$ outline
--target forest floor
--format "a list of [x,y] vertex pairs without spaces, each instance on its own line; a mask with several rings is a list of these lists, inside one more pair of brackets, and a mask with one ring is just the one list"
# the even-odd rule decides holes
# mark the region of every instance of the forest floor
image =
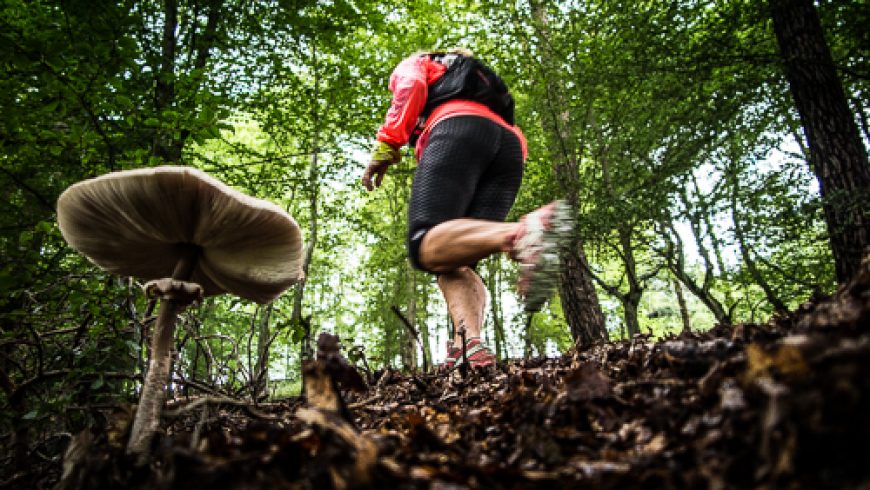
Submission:
[[273,488],[597,488],[870,488],[870,268],[864,267],[862,274],[831,297],[814,300],[765,324],[745,324],[653,342],[643,337],[575,350],[558,359],[506,360],[488,371],[403,374],[389,369],[371,375],[366,392],[331,391],[335,383],[359,382],[335,352],[321,352],[321,359],[306,368],[306,382],[317,395],[254,406],[208,398],[175,401],[165,415],[165,433],[158,438],[150,466],[138,469],[124,453],[124,429],[78,434],[67,452],[60,488]]

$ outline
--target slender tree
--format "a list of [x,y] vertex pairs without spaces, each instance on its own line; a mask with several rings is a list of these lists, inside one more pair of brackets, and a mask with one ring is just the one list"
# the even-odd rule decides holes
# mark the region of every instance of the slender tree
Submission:
[[675,278],[671,280],[677,298],[682,325],[682,332],[687,333],[691,331],[691,322],[688,308],[680,281]]

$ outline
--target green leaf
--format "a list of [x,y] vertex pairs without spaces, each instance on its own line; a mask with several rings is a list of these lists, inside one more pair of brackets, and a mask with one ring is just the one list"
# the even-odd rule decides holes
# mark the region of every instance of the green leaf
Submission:
[[139,344],[132,340],[125,340],[125,344],[129,349],[130,351],[138,353],[140,349],[140,348]]
[[0,272],[0,291],[4,292],[9,290],[13,288],[16,284],[16,280],[7,272]]
[[124,108],[129,108],[133,106],[133,104],[132,100],[128,97],[124,95],[120,94],[116,95],[116,100],[121,107]]
[[303,328],[299,327],[298,327],[292,331],[291,339],[294,343],[298,343],[302,341],[304,339],[305,333]]

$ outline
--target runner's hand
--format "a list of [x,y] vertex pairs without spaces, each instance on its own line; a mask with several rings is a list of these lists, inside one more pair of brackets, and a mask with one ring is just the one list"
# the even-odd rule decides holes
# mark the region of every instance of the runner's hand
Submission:
[[[367,190],[371,191],[376,187],[380,187],[390,163],[385,161],[372,161],[366,168],[362,177],[362,183]],[[374,184],[372,180],[374,177]]]
[[[373,150],[370,163],[366,168],[362,177],[361,181],[364,187],[369,191],[376,187],[380,187],[389,165],[398,162],[401,158],[399,151],[387,143],[378,140]],[[374,186],[372,181],[374,177]]]

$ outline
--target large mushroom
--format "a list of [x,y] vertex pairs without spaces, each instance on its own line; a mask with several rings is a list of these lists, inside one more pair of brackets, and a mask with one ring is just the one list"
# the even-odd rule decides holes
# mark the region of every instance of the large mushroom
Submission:
[[159,423],[169,373],[176,316],[199,297],[229,293],[261,303],[271,301],[302,278],[302,239],[299,227],[292,217],[275,204],[240,193],[195,168],[166,166],[111,173],[72,185],[57,200],[58,221],[62,234],[69,244],[102,269],[118,275],[135,277],[146,281],[145,292],[162,300],[151,344],[151,355],[127,450],[143,462]]

